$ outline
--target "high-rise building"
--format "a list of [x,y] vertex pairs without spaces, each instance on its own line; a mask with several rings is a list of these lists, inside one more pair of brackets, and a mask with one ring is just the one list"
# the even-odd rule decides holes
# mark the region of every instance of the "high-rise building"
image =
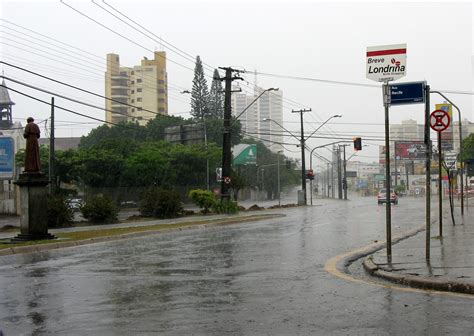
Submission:
[[144,125],[158,113],[168,115],[167,77],[166,66],[166,52],[154,52],[154,60],[149,60],[145,57],[141,62],[141,64],[133,67],[124,67],[120,66],[119,54],[107,54],[107,70],[105,74],[105,96],[114,100],[106,100],[106,121],[114,123],[122,121],[138,122],[140,125]]
[[242,112],[265,90],[257,86],[253,96],[242,93],[232,93],[232,114],[235,116],[242,114],[238,119],[241,123],[244,136],[256,138],[260,139],[271,151],[276,152],[283,148],[280,144],[283,140],[283,130],[278,124],[282,125],[283,119],[283,114],[282,103],[283,95],[282,91],[274,91],[266,92],[243,113]]

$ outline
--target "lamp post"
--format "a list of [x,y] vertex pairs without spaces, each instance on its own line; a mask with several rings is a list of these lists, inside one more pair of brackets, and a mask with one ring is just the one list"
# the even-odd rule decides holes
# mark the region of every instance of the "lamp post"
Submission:
[[280,187],[281,189],[280,174],[280,153],[284,152],[282,151],[278,151],[277,154],[277,158],[278,162],[277,169],[278,187],[278,202],[279,208],[281,205],[281,192]]
[[[305,144],[308,139],[313,136],[316,132],[333,118],[339,118],[343,115],[333,115],[325,121],[314,131],[310,135],[305,138],[303,132],[303,127],[300,138],[295,135],[287,129],[282,125],[273,119],[267,118],[262,119],[262,121],[271,121],[275,123],[280,127],[291,135],[300,142],[302,159],[302,190],[304,194],[304,203],[306,206],[306,181],[305,162],[304,151],[306,146]],[[308,111],[292,111],[301,113]],[[312,166],[311,161],[311,154],[310,157],[310,167]],[[312,197],[312,189],[311,191],[311,199]]]
[[462,123],[461,112],[459,108],[450,100],[443,94],[441,92],[437,91],[430,90],[429,92],[432,93],[436,93],[443,97],[443,98],[447,101],[458,111],[459,125],[459,142],[460,150],[459,148],[460,166],[460,183],[461,203],[461,214],[463,217],[464,213],[464,193],[463,172],[464,166],[462,160]]
[[[206,152],[206,185],[208,192],[210,189],[210,183],[209,164],[208,151],[207,132],[207,127],[204,112],[202,115],[202,121],[204,129],[204,140]],[[183,90],[185,91],[181,91],[181,94],[190,94],[192,93],[188,90]]]

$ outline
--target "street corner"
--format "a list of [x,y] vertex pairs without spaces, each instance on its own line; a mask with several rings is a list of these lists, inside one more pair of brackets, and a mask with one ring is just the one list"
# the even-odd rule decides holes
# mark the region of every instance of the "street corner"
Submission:
[[394,268],[392,263],[382,263],[372,255],[365,257],[362,263],[364,270],[370,275],[396,284],[424,290],[431,291],[453,292],[457,293],[474,295],[474,283],[466,281],[444,277],[426,276],[411,274],[401,271],[405,269],[402,264],[398,268]]

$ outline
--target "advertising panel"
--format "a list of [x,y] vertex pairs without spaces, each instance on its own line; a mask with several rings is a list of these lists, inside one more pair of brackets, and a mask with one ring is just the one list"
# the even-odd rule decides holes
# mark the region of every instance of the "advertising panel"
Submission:
[[406,74],[406,54],[407,44],[397,44],[395,45],[388,45],[367,47],[366,62],[366,78],[379,82],[392,81],[404,77]]
[[451,122],[448,128],[441,132],[442,148],[445,151],[450,151],[454,149],[453,138],[453,126],[452,109],[452,105],[450,104],[444,103],[442,104],[436,104],[435,107],[436,110],[442,110],[447,112],[451,121]]
[[0,136],[0,179],[13,179],[14,173],[14,143],[13,138],[4,136]]
[[395,154],[398,160],[425,160],[425,147],[423,141],[395,141]]

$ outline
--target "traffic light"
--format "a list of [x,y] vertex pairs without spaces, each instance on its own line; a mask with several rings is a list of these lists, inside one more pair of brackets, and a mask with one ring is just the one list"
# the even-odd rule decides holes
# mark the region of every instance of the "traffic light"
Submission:
[[354,150],[358,151],[361,150],[362,150],[362,141],[361,137],[356,137],[353,139],[354,145]]
[[314,174],[313,170],[307,170],[306,173],[306,178],[310,180],[314,180]]

